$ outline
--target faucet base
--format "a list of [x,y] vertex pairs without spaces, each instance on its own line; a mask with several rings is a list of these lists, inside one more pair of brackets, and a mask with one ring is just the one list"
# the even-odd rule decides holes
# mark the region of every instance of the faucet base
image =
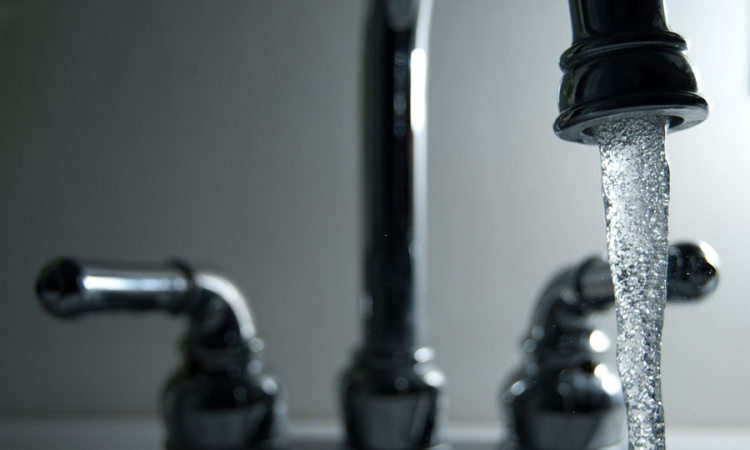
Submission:
[[431,350],[422,347],[411,356],[406,356],[405,352],[395,352],[391,357],[361,353],[356,356],[354,364],[345,372],[341,380],[341,394],[344,415],[347,447],[359,450],[402,450],[445,449],[442,440],[442,393],[445,377],[430,364]]

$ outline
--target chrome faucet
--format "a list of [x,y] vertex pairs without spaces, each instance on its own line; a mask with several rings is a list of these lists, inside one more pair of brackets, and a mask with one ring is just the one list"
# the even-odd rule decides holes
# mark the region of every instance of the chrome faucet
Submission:
[[705,120],[708,114],[708,104],[699,94],[696,76],[686,55],[687,43],[682,37],[668,29],[663,0],[613,1],[591,0],[569,0],[573,37],[572,46],[561,55],[560,66],[564,73],[559,90],[559,115],[553,129],[562,139],[590,144],[597,144],[590,129],[598,124],[612,119],[647,115],[661,115],[669,118],[668,129],[674,131],[691,127]]
[[425,248],[426,240],[426,88],[428,37],[432,0],[372,0],[369,5],[365,47],[365,156],[365,234],[364,289],[359,303],[364,322],[364,338],[351,366],[344,373],[340,385],[347,445],[358,450],[401,450],[422,449],[442,444],[440,424],[444,377],[431,363],[433,351],[425,346],[424,327]]
[[[655,116],[664,116],[668,132],[684,129],[706,120],[709,105],[699,93],[697,78],[686,54],[686,40],[668,29],[663,0],[613,1],[589,0],[569,0],[573,37],[572,46],[559,58],[563,74],[559,94],[559,114],[553,128],[561,139],[597,145],[592,129],[611,121]],[[604,366],[593,359],[592,344],[595,333],[585,319],[593,309],[611,304],[611,286],[607,285],[605,297],[598,296],[604,303],[591,302],[587,276],[592,267],[586,265],[560,277],[540,304],[540,312],[525,349],[530,356],[524,371],[529,379],[520,374],[503,395],[504,409],[509,422],[507,449],[618,449],[628,445],[623,432],[624,416],[622,390],[615,379],[606,375]],[[715,270],[696,275],[682,272],[673,265],[682,261],[670,254],[668,265],[667,297],[696,298],[706,292],[699,289],[695,297],[686,296],[679,291],[701,288],[710,291],[715,285]],[[533,334],[553,337],[548,344]],[[552,308],[548,316],[541,314],[544,308]],[[707,256],[696,252],[694,256],[699,260]],[[607,275],[603,282],[612,284]]]
[[168,382],[162,398],[162,412],[169,436],[168,450],[275,448],[283,446],[281,434],[287,408],[281,396],[278,380],[264,373],[262,356],[263,342],[257,335],[248,304],[240,291],[232,282],[215,272],[195,270],[181,263],[160,267],[132,267],[96,263],[66,258],[52,261],[42,269],[35,288],[42,304],[53,315],[69,318],[92,312],[125,310],[130,311],[162,310],[175,314],[187,314],[191,323],[182,346],[185,358],[184,365]]
[[[608,346],[608,338],[595,327],[593,313],[614,306],[614,290],[608,263],[600,258],[591,258],[578,265],[564,270],[548,284],[539,302],[531,327],[530,335],[522,343],[525,360],[521,367],[509,378],[500,391],[500,407],[506,430],[501,450],[560,450],[575,449],[598,450],[624,450],[627,444],[625,431],[626,419],[625,404],[619,378],[602,363],[601,356]],[[706,244],[683,243],[669,246],[667,296],[670,303],[696,301],[713,292],[718,284],[718,259],[714,250]]]

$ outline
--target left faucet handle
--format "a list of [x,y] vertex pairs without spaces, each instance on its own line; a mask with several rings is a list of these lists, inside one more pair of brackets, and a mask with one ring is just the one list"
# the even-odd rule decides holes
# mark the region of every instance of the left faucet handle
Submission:
[[43,267],[36,282],[36,290],[38,297],[45,308],[54,315],[65,317],[101,310],[165,310],[179,312],[194,290],[189,271],[178,264],[156,267],[129,267],[125,265],[106,264],[65,257],[52,260]]
[[263,344],[256,334],[249,305],[236,285],[218,273],[204,270],[195,270],[178,262],[161,266],[130,266],[108,262],[101,263],[61,257],[50,262],[41,270],[35,289],[43,306],[53,315],[68,318],[90,312],[161,310],[189,316],[188,333],[181,346],[185,363],[171,376],[162,396],[162,414],[168,433],[167,450],[222,449],[277,449],[284,445],[283,432],[287,407],[279,380],[264,371],[262,352]]

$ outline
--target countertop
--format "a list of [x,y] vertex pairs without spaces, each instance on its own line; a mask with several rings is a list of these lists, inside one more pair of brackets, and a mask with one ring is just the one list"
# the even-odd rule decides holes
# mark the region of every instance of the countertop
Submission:
[[[164,432],[158,417],[112,417],[104,418],[82,417],[0,417],[0,449],[25,450],[163,450]],[[750,427],[698,426],[676,425],[667,427],[667,445],[670,450],[703,450],[710,449],[733,450],[750,450]],[[341,430],[337,423],[331,420],[304,420],[291,422],[289,429],[290,449],[321,450],[338,448],[341,436]],[[494,450],[499,439],[499,426],[489,423],[460,423],[448,425],[446,438],[455,450]]]

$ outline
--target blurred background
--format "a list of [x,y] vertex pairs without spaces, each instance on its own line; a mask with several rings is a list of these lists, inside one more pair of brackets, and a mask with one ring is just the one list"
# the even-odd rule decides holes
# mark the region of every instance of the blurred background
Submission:
[[[180,362],[178,342],[186,327],[184,319],[155,314],[92,315],[66,322],[47,315],[34,297],[33,284],[40,267],[53,256],[71,255],[139,262],[160,262],[175,257],[220,269],[241,287],[251,302],[269,362],[285,383],[292,420],[335,419],[339,413],[335,381],[360,339],[357,299],[360,283],[361,48],[365,0],[166,1],[0,1],[0,417],[156,416],[162,384]],[[497,422],[497,386],[520,361],[519,345],[543,285],[558,269],[605,250],[605,228],[597,148],[564,142],[553,134],[561,53],[571,44],[569,13],[564,1],[434,0],[429,67],[429,144],[428,337],[449,383],[450,422]],[[669,136],[666,144],[672,170],[671,241],[704,239],[718,251],[723,263],[719,290],[701,304],[669,306],[663,337],[663,384],[667,423],[750,426],[750,391],[747,387],[750,305],[746,300],[750,242],[750,3],[743,0],[667,0],[670,27],[691,41],[690,57],[702,77],[702,91],[713,103],[710,118],[698,127]],[[599,319],[612,337],[615,316],[610,312]]]

